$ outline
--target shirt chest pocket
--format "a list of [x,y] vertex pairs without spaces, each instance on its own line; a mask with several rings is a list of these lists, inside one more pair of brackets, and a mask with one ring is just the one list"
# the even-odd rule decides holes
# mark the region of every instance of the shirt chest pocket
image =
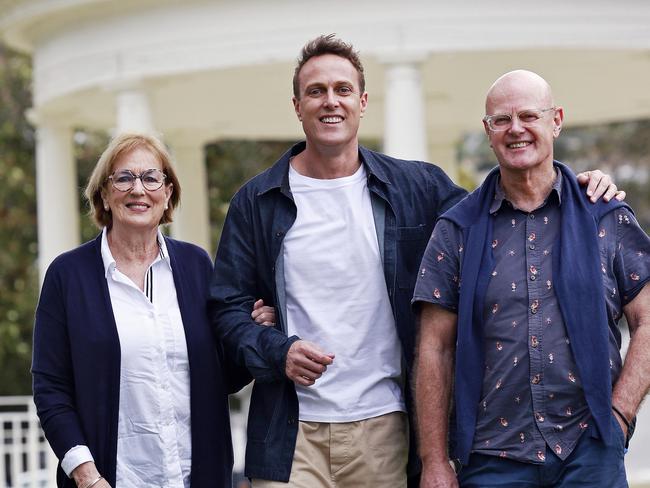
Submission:
[[399,288],[412,290],[414,287],[422,257],[432,230],[432,228],[424,224],[415,226],[401,227],[397,227],[397,284]]

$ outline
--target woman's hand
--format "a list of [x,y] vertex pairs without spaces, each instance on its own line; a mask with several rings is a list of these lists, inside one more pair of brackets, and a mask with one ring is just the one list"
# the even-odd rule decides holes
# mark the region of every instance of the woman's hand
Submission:
[[99,479],[101,474],[97,470],[94,462],[85,462],[78,466],[72,471],[71,476],[75,482],[78,488],[111,488],[110,484],[103,478]]
[[275,326],[275,311],[274,307],[265,306],[263,300],[259,299],[254,303],[254,307],[251,316],[254,321],[259,325],[270,326]]

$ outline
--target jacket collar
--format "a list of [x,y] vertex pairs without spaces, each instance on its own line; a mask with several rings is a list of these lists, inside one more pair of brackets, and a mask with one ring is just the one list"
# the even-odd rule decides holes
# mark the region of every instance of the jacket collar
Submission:
[[[288,177],[289,163],[291,159],[306,149],[306,142],[302,141],[294,145],[279,158],[279,159],[263,176],[260,187],[259,194],[264,194],[272,190],[278,189],[287,196],[290,194]],[[372,176],[386,184],[390,184],[389,180],[380,162],[376,153],[362,146],[359,146],[359,155],[361,162],[365,165],[368,176]]]
[[390,184],[390,180],[386,174],[384,167],[379,160],[379,155],[376,153],[362,146],[359,146],[359,153],[362,163],[365,164],[367,173],[385,184]]

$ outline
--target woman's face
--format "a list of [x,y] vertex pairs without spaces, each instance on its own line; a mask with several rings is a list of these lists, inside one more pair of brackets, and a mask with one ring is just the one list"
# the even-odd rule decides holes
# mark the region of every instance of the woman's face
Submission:
[[173,189],[173,185],[164,183],[158,190],[146,190],[141,179],[137,177],[133,182],[133,187],[127,191],[119,191],[114,185],[117,181],[116,176],[122,171],[128,170],[134,175],[139,176],[148,170],[155,169],[162,171],[162,164],[150,151],[144,148],[136,148],[116,160],[113,166],[113,180],[108,179],[102,195],[104,206],[108,206],[112,214],[113,229],[117,228],[123,230],[152,230],[158,226],[171,196]]

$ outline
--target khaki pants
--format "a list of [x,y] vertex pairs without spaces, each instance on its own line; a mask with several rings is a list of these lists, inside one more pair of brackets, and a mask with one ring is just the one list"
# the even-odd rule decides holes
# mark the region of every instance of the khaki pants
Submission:
[[407,488],[406,467],[408,455],[408,423],[406,414],[398,411],[381,416],[356,422],[339,423],[299,422],[299,429],[289,483],[278,482],[258,479],[253,479],[253,488]]

